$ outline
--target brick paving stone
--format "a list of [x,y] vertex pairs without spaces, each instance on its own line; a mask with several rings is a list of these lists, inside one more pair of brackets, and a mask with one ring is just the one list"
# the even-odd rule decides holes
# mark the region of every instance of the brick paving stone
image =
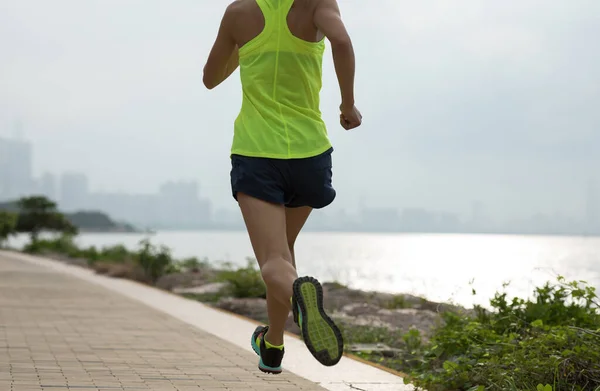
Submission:
[[289,373],[276,376],[262,374],[257,368],[257,356],[154,309],[101,287],[36,265],[0,256],[0,391],[130,391],[143,390],[166,391],[253,391],[300,390],[315,391],[324,389],[309,381]]

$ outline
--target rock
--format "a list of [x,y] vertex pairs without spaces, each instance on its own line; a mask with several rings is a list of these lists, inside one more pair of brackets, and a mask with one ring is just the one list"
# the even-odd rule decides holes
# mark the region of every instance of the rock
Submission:
[[96,262],[92,267],[94,271],[98,274],[104,275],[109,277],[118,278],[128,279],[148,284],[151,283],[149,279],[145,274],[141,267],[128,263],[116,264],[118,263],[110,263]]
[[218,308],[238,314],[264,323],[268,318],[266,304],[266,300],[261,298],[222,298],[214,305]]
[[211,283],[195,287],[186,288],[184,287],[176,287],[172,290],[174,293],[181,294],[189,293],[194,294],[203,294],[218,293],[222,291],[228,284],[223,282],[214,282],[216,283]]
[[[258,298],[221,298],[214,306],[218,308],[238,314],[262,323],[267,325],[268,317],[266,303],[266,299]],[[285,331],[300,335],[300,330],[297,325],[293,322],[293,317],[290,311],[290,314],[286,322]]]
[[391,330],[398,330],[403,333],[407,332],[412,328],[417,328],[426,341],[431,334],[432,329],[442,321],[441,315],[435,312],[427,310],[411,309],[389,309],[381,308],[375,305],[366,303],[353,303],[345,306],[334,313],[335,317],[340,320],[349,325],[358,326],[385,327]]
[[397,356],[402,353],[402,349],[393,348],[381,343],[375,344],[354,344],[349,347],[349,350],[353,352],[359,352],[372,353],[377,352],[386,357],[392,358]]
[[200,269],[198,273],[190,272],[174,273],[166,275],[160,277],[156,283],[156,287],[171,291],[177,288],[192,288],[206,285],[213,279],[213,272],[208,270]]
[[435,312],[458,311],[460,307],[447,304],[432,302],[420,297],[408,294],[394,294],[368,291],[364,291],[352,289],[338,283],[323,283],[325,302],[327,308],[331,310],[339,309],[348,304],[357,303],[365,303],[374,305],[383,308],[396,309],[411,308],[427,310]]

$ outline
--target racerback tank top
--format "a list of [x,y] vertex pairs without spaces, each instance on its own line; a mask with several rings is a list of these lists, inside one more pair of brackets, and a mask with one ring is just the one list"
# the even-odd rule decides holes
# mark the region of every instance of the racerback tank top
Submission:
[[287,16],[295,0],[256,0],[264,16],[265,26],[262,32],[252,40],[239,49],[239,58],[243,97],[241,110],[235,122],[233,143],[231,153],[246,156],[286,159],[301,158],[316,156],[328,150],[331,146],[320,110],[320,92],[322,85],[322,65],[325,42],[307,42],[293,35],[288,27]]

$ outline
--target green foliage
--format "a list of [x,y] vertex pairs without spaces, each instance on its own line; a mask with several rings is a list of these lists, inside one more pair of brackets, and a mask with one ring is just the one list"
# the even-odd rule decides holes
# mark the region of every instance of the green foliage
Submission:
[[31,241],[34,242],[38,240],[39,234],[43,231],[59,232],[73,235],[77,233],[77,229],[64,215],[57,211],[57,204],[43,196],[22,197],[17,203],[19,211],[16,228],[16,232],[29,233],[31,236]]
[[199,260],[199,259],[195,257],[190,257],[192,258],[187,258],[179,262],[178,261],[178,265],[184,270],[187,271],[193,271],[195,272],[209,267],[209,264],[207,259]]
[[401,309],[410,308],[411,306],[407,303],[405,298],[404,295],[394,295],[390,300],[383,303],[383,307],[389,309]]
[[0,210],[0,248],[8,238],[16,233],[17,214]]
[[140,243],[140,247],[135,255],[135,259],[137,263],[143,270],[146,276],[154,283],[162,276],[168,272],[173,265],[173,259],[169,248],[165,246],[155,247],[157,246],[152,245],[149,239],[143,239]]
[[[107,263],[124,263],[133,260],[134,254],[128,250],[125,246],[121,245],[115,245],[113,246],[108,246],[103,248],[98,252],[96,257],[88,258],[88,262],[93,263],[97,261],[101,261]],[[93,256],[95,254],[91,251]]]
[[535,289],[533,300],[517,298],[508,301],[506,293],[497,293],[490,303],[493,311],[476,308],[476,316],[448,312],[443,314],[445,324],[437,330],[429,343],[414,352],[414,366],[410,369],[411,375],[407,380],[430,391],[447,390],[545,390],[559,391],[564,390],[593,390],[600,387],[600,318],[598,311],[598,299],[594,289],[583,282],[566,282],[561,276],[556,283],[549,283]]
[[236,268],[232,265],[228,263],[223,265],[223,269],[218,272],[216,278],[217,281],[228,283],[227,291],[232,297],[241,298],[266,298],[266,287],[262,279],[261,272],[257,269],[255,260],[248,258],[246,267]]
[[38,239],[27,244],[24,248],[24,252],[35,254],[61,254],[69,257],[76,258],[80,256],[81,252],[75,244],[72,235],[68,234],[64,234],[54,239]]
[[[69,234],[64,234],[59,237],[54,239],[38,239],[27,244],[23,249],[25,252],[39,254],[60,254],[72,258],[84,258],[90,267],[100,263],[105,265],[116,264],[128,264],[138,266],[150,282],[155,283],[161,276],[178,270],[178,266],[171,256],[170,249],[164,246],[157,247],[151,244],[148,239],[141,240],[138,251],[133,252],[121,245],[105,247],[100,250],[93,246],[85,249],[81,249],[77,247],[73,240],[73,236]],[[188,264],[192,262],[188,260]]]

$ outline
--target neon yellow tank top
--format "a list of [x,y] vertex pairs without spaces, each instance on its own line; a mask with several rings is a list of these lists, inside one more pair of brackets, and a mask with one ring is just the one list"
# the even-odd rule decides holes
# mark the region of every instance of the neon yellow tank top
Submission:
[[287,159],[312,157],[322,153],[332,147],[327,135],[327,130],[320,111],[320,92],[322,85],[322,63],[325,45],[324,40],[317,43],[308,42],[294,36],[288,28],[287,17],[294,0],[256,0],[264,15],[265,25],[263,32],[239,49],[240,72],[243,94],[243,98],[241,111],[235,122],[233,143],[231,153],[246,156]]

